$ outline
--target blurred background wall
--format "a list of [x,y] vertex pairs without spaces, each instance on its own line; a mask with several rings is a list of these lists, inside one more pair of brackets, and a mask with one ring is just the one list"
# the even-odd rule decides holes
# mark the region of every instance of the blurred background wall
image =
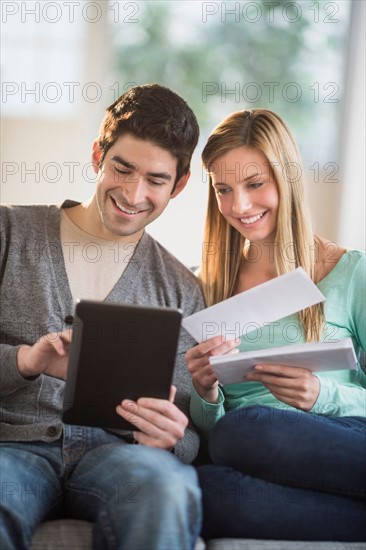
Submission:
[[321,235],[346,247],[365,248],[365,43],[365,0],[310,1],[264,0],[234,2],[168,1],[3,1],[1,5],[1,172],[1,203],[58,203],[68,198],[84,201],[93,193],[95,180],[90,163],[90,151],[106,107],[134,84],[157,82],[169,86],[183,96],[195,111],[201,128],[201,139],[193,159],[191,180],[184,193],[172,201],[163,216],[149,227],[149,232],[187,265],[198,265],[201,259],[202,235],[207,189],[207,178],[201,167],[200,153],[211,130],[228,113],[246,108],[267,107],[279,112],[293,130],[302,154],[316,231]]

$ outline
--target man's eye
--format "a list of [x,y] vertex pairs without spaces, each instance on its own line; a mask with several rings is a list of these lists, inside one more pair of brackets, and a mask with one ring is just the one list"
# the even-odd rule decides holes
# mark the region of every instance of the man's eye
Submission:
[[162,186],[166,183],[161,181],[150,180],[150,183],[155,186]]
[[125,175],[130,175],[131,173],[130,171],[117,168],[118,167],[114,167],[114,169],[117,173]]

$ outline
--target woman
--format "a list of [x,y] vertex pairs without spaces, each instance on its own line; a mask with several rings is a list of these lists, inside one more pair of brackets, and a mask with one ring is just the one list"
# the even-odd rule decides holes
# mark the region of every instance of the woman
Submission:
[[[366,541],[365,514],[366,474],[366,376],[362,369],[318,372],[287,365],[257,365],[242,383],[220,387],[209,361],[210,356],[233,352],[238,343],[215,337],[187,351],[186,358],[193,382],[191,413],[193,420],[202,433],[208,436],[208,449],[212,463],[198,468],[203,492],[204,517],[203,534],[204,538],[233,537],[314,540]],[[239,111],[230,115],[211,133],[202,155],[203,163],[209,174],[209,198],[204,239],[209,253],[203,259],[200,274],[207,302],[211,305],[301,266],[318,286],[327,301],[241,336],[239,351],[245,351],[302,342],[328,341],[351,337],[359,360],[366,346],[365,301],[365,254],[358,251],[348,251],[313,234],[303,190],[303,171],[297,146],[287,126],[277,114],[265,109]]]

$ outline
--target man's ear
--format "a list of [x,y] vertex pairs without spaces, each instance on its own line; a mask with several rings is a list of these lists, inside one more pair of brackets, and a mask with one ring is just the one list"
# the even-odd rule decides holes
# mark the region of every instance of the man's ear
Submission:
[[185,187],[191,174],[191,172],[189,171],[179,179],[176,185],[174,190],[171,195],[170,198],[174,198],[178,195],[180,194],[180,193]]
[[92,150],[92,163],[94,171],[97,174],[99,172],[100,166],[100,160],[102,153],[99,147],[97,140],[96,139],[93,143]]

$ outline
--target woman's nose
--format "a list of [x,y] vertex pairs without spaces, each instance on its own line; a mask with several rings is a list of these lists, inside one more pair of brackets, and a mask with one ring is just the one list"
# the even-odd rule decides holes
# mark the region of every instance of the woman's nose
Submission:
[[232,211],[234,215],[239,215],[244,213],[251,209],[252,205],[252,202],[249,195],[246,191],[241,191],[237,193],[234,193],[234,197],[232,207]]

